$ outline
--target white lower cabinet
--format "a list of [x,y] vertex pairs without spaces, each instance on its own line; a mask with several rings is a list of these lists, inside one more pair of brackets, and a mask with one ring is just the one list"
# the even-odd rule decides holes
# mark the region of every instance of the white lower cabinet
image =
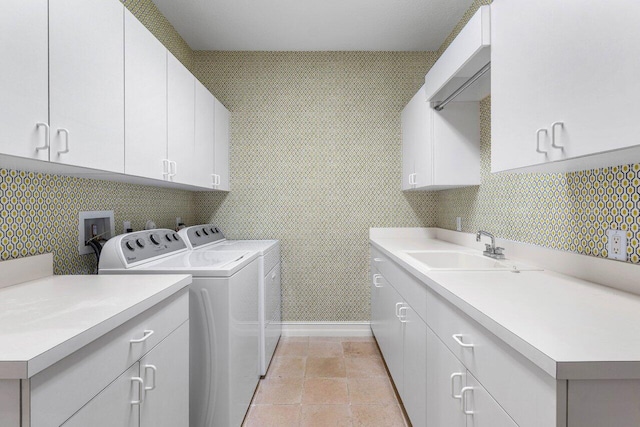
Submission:
[[63,424],[64,427],[110,427],[114,426],[131,427],[136,427],[140,425],[140,416],[137,404],[144,393],[142,383],[138,381],[139,377],[139,363],[136,363]]
[[412,424],[416,426],[424,425],[426,417],[426,353],[427,349],[426,336],[426,324],[389,281],[372,266],[372,329],[381,350],[395,386],[403,402]]
[[462,412],[461,391],[466,383],[466,368],[448,349],[434,333],[431,329],[427,327],[427,360],[428,366],[426,378],[428,400],[426,400],[427,421],[425,425],[437,427],[466,427],[466,415]]
[[23,421],[20,427],[43,427],[63,425],[67,427],[121,427],[189,427],[189,299],[185,290],[154,306],[29,379],[24,381],[21,408]]
[[517,425],[498,404],[488,392],[468,370],[467,370],[465,391],[462,397],[462,408],[467,418],[466,427],[518,427]]

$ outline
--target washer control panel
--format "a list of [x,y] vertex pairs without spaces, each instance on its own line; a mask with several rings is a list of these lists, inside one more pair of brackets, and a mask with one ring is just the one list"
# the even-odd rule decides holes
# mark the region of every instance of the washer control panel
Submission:
[[193,248],[217,242],[226,239],[219,228],[212,224],[207,224],[203,225],[192,226],[185,229],[187,237]]
[[130,264],[168,254],[185,249],[187,247],[183,239],[175,231],[168,229],[158,229],[154,230],[147,230],[130,233],[122,236],[120,242],[120,249],[127,263]]

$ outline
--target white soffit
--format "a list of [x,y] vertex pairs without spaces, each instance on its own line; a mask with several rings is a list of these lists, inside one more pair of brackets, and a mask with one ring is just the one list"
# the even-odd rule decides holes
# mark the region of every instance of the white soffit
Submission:
[[152,0],[193,50],[310,51],[428,51],[437,50],[471,4],[473,0]]

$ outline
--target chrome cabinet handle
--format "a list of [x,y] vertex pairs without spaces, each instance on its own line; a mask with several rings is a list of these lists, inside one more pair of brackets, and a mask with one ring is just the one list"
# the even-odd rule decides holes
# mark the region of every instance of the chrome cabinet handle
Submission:
[[395,313],[396,317],[400,317],[398,309],[399,309],[399,305],[400,306],[404,303],[402,302],[398,302],[397,304],[396,302],[395,309]]
[[45,129],[45,142],[43,146],[37,146],[36,149],[37,151],[49,149],[50,145],[50,128],[48,124],[43,122],[39,122],[35,124],[37,128],[44,127]]
[[[408,321],[406,318],[407,315],[405,311],[409,309],[409,306],[405,305],[404,305],[398,309],[398,317],[401,323],[407,323]],[[404,309],[404,313],[403,315],[403,311]]]
[[378,284],[378,279],[382,278],[382,275],[378,274],[374,274],[373,277],[373,283],[374,287],[378,288],[382,288],[383,287],[379,282]]
[[138,384],[138,400],[134,400],[130,401],[131,406],[132,405],[140,405],[144,400],[144,389],[145,391],[144,383],[143,379],[139,377],[132,377],[130,381],[135,382]]
[[212,188],[213,187],[217,186],[216,185],[216,176],[215,174],[211,174],[212,183],[211,181]]
[[150,391],[155,389],[156,387],[157,367],[154,365],[144,365],[145,377],[146,375],[147,370],[151,370],[153,373],[153,381],[152,386],[147,386],[144,388],[146,391]]
[[547,151],[543,150],[541,150],[540,145],[540,134],[544,133],[545,135],[548,133],[547,129],[546,129],[541,128],[536,131],[536,137],[537,143],[536,152],[547,155]]
[[474,344],[468,344],[463,342],[462,339],[463,335],[461,334],[455,334],[451,336],[461,347],[466,348],[473,348],[474,346]]
[[461,398],[463,403],[462,406],[462,410],[465,415],[472,415],[475,413],[474,412],[468,409],[468,402],[466,397],[467,393],[468,392],[473,391],[473,387],[465,387],[461,389]]
[[170,172],[170,160],[168,159],[162,159],[163,167],[163,174],[162,172],[163,178],[164,180],[168,180]]
[[554,122],[551,126],[552,132],[552,141],[551,143],[552,147],[563,150],[564,146],[556,144],[556,127],[564,128],[564,122],[560,121],[556,121],[558,122]]
[[171,175],[172,181],[174,176],[175,177],[177,174],[177,162],[175,161],[171,161],[171,162],[173,166],[173,171]]
[[221,179],[220,175],[216,174],[216,186],[220,186],[221,184]]
[[451,384],[450,382],[451,388],[450,387],[451,396],[452,398],[457,399],[462,399],[462,394],[458,394],[456,395],[454,390],[455,388],[455,378],[459,377],[461,380],[464,374],[462,373],[454,373],[450,375]]
[[57,132],[58,134],[63,133],[65,134],[65,149],[61,151],[58,151],[58,155],[67,153],[70,151],[69,148],[69,132],[68,130],[64,128],[61,128],[57,130]]
[[147,340],[154,332],[153,330],[144,330],[144,334],[142,338],[138,339],[132,339],[131,338],[130,343],[141,343]]

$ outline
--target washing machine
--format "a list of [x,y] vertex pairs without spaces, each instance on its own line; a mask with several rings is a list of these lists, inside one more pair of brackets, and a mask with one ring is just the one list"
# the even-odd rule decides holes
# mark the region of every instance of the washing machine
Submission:
[[232,251],[192,251],[179,234],[167,229],[157,229],[124,234],[110,239],[103,247],[100,258],[99,274],[191,274],[193,279],[190,289],[190,344],[188,349],[190,357],[190,425],[198,427],[235,427],[240,426],[247,411],[259,380],[259,359],[260,327],[258,320],[258,293],[259,271],[258,252],[244,250]]
[[186,227],[178,232],[189,248],[198,251],[257,251],[260,276],[258,291],[259,295],[260,349],[260,375],[265,376],[282,332],[282,313],[280,247],[278,240],[227,240],[220,229],[212,223]]

